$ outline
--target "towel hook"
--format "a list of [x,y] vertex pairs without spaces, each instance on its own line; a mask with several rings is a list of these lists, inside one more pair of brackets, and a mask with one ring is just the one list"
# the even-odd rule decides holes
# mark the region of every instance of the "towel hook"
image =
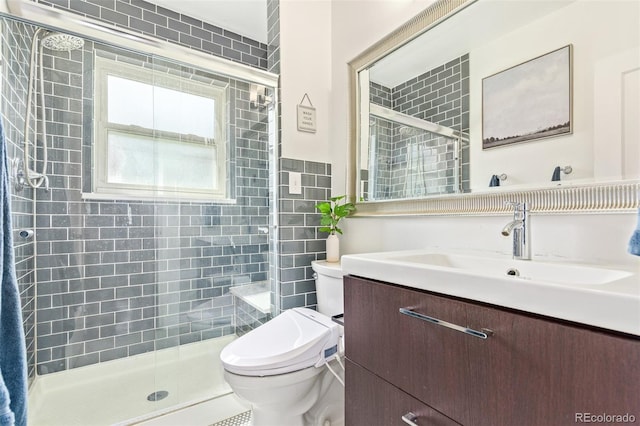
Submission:
[[567,175],[571,173],[573,168],[569,165],[564,167],[556,166],[555,168],[552,175],[551,181],[561,181],[560,176],[561,172]]

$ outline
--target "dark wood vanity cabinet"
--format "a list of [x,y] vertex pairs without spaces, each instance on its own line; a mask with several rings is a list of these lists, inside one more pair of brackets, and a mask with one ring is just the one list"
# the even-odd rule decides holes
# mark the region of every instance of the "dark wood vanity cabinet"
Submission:
[[[429,407],[438,413],[429,414],[440,422],[454,421],[464,425],[545,426],[586,423],[603,418],[605,424],[631,416],[640,423],[640,338],[615,333],[500,308],[351,276],[345,278],[345,326],[347,367],[346,382],[346,418],[348,426],[405,425],[400,417],[410,411],[406,402],[391,406],[397,395],[385,402],[374,388],[379,387],[384,395],[393,391],[411,399],[419,412],[427,412]],[[427,321],[400,313],[400,307],[431,318]],[[474,336],[446,325],[470,329],[479,333]],[[363,406],[372,411],[366,417],[362,412]],[[425,420],[418,425],[433,424]],[[476,335],[487,334],[486,340]]]

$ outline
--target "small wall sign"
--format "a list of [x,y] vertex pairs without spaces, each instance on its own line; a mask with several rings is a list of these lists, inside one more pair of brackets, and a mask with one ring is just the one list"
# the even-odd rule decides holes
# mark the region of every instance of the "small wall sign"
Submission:
[[[313,106],[307,93],[305,93],[299,105],[297,105],[297,127],[298,131],[314,133],[316,132],[317,125],[316,124],[316,110]],[[305,98],[308,100],[309,106],[303,105]]]

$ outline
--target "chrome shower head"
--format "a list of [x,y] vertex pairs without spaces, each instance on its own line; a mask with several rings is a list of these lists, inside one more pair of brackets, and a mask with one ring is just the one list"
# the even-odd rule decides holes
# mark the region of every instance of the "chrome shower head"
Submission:
[[84,44],[84,40],[79,37],[63,33],[51,32],[44,36],[41,41],[43,47],[51,50],[60,51],[71,51],[76,50],[82,48]]

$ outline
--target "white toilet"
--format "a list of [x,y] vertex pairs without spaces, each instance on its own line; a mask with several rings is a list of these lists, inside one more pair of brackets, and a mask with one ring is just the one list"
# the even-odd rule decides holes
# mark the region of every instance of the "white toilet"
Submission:
[[344,377],[339,357],[342,353],[342,327],[332,320],[331,316],[343,313],[343,274],[339,263],[328,263],[324,261],[313,261],[312,266],[316,276],[317,311],[305,308],[294,308],[284,312],[268,322],[233,341],[222,350],[220,357],[224,370],[224,377],[237,396],[252,404],[253,426],[344,426],[344,388],[325,364],[327,363],[334,372]]

